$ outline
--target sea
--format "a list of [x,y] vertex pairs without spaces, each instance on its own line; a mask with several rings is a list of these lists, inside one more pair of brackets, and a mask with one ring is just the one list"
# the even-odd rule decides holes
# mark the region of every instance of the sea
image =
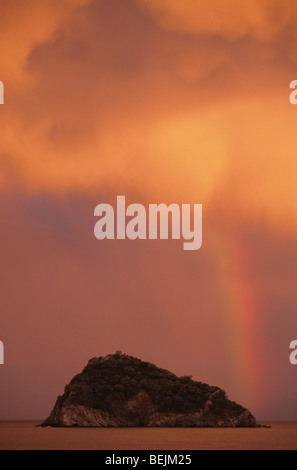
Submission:
[[297,422],[274,421],[260,423],[272,427],[250,428],[122,428],[68,428],[36,427],[42,421],[1,421],[0,426],[0,450],[7,450],[148,450],[297,450]]

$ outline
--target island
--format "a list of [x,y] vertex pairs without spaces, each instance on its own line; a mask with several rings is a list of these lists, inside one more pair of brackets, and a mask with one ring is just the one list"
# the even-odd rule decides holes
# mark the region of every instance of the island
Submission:
[[248,410],[235,402],[228,399],[224,390],[217,387],[193,380],[191,376],[178,376],[153,364],[119,352],[104,357],[97,357],[90,359],[86,367],[67,384],[63,395],[58,397],[50,415],[40,426],[67,427],[228,427],[234,428],[243,427],[257,427],[256,419]]

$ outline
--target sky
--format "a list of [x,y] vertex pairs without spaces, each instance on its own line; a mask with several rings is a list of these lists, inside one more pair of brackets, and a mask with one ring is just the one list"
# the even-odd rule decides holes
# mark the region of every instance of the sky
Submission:
[[[5,364],[0,366],[0,419],[45,419],[65,385],[93,356],[102,356],[120,350],[180,375],[191,374],[194,379],[222,387],[230,398],[247,407],[259,419],[297,420],[297,367],[289,363],[289,343],[297,337],[297,266],[296,107],[289,102],[289,83],[296,78],[297,3],[292,0],[251,0],[239,6],[235,0],[184,1],[174,0],[13,0],[0,3],[0,80],[4,83],[5,103],[0,106],[0,236],[1,256],[0,337],[5,349]],[[203,244],[199,251],[183,251],[181,240],[97,240],[94,236],[94,208],[100,203],[116,204],[116,195],[125,195],[128,203],[203,204]]]

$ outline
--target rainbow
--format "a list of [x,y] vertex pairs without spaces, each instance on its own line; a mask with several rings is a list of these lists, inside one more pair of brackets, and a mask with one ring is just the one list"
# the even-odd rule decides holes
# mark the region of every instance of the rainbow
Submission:
[[234,388],[235,394],[241,396],[241,401],[247,405],[251,403],[255,406],[259,405],[263,398],[261,394],[262,387],[260,385],[263,379],[262,347],[259,335],[260,329],[260,302],[254,275],[253,258],[249,252],[249,248],[241,232],[231,224],[219,233],[212,233],[218,289],[222,299],[223,313],[226,317],[227,325],[229,332],[225,346],[230,355],[230,362],[233,366]]

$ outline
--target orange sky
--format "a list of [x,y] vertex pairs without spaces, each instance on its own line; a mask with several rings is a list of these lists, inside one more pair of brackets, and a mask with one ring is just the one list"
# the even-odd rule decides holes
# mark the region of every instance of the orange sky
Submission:
[[[225,388],[232,398],[242,402],[261,417],[296,418],[294,399],[296,392],[295,370],[288,362],[288,346],[296,329],[295,313],[297,305],[295,256],[297,227],[296,184],[297,165],[296,108],[289,103],[289,83],[296,78],[296,45],[297,7],[293,0],[253,0],[240,5],[234,0],[185,1],[173,0],[27,0],[12,0],[0,4],[0,76],[5,88],[5,104],[0,107],[0,152],[1,228],[3,292],[0,338],[5,343],[7,363],[1,369],[5,398],[0,405],[3,417],[44,417],[71,374],[77,372],[92,355],[101,355],[120,349],[182,374],[187,373]],[[93,238],[94,207],[101,202],[115,202],[116,194],[125,194],[129,202],[203,203],[204,207],[203,248],[196,253],[184,254],[179,242],[103,243]],[[255,325],[243,333],[246,313],[239,292],[252,292]],[[242,265],[231,247],[234,239],[240,240],[238,251],[248,252],[249,266]],[[257,379],[259,394],[247,393],[244,386]],[[49,390],[45,395],[34,377],[41,374]],[[238,335],[242,357],[236,358],[234,335]],[[244,367],[258,356],[257,373]],[[288,385],[286,398],[280,385],[282,380]],[[24,405],[19,404],[19,393],[28,398]],[[45,375],[43,361],[51,371]],[[267,402],[267,392],[276,389]]]

